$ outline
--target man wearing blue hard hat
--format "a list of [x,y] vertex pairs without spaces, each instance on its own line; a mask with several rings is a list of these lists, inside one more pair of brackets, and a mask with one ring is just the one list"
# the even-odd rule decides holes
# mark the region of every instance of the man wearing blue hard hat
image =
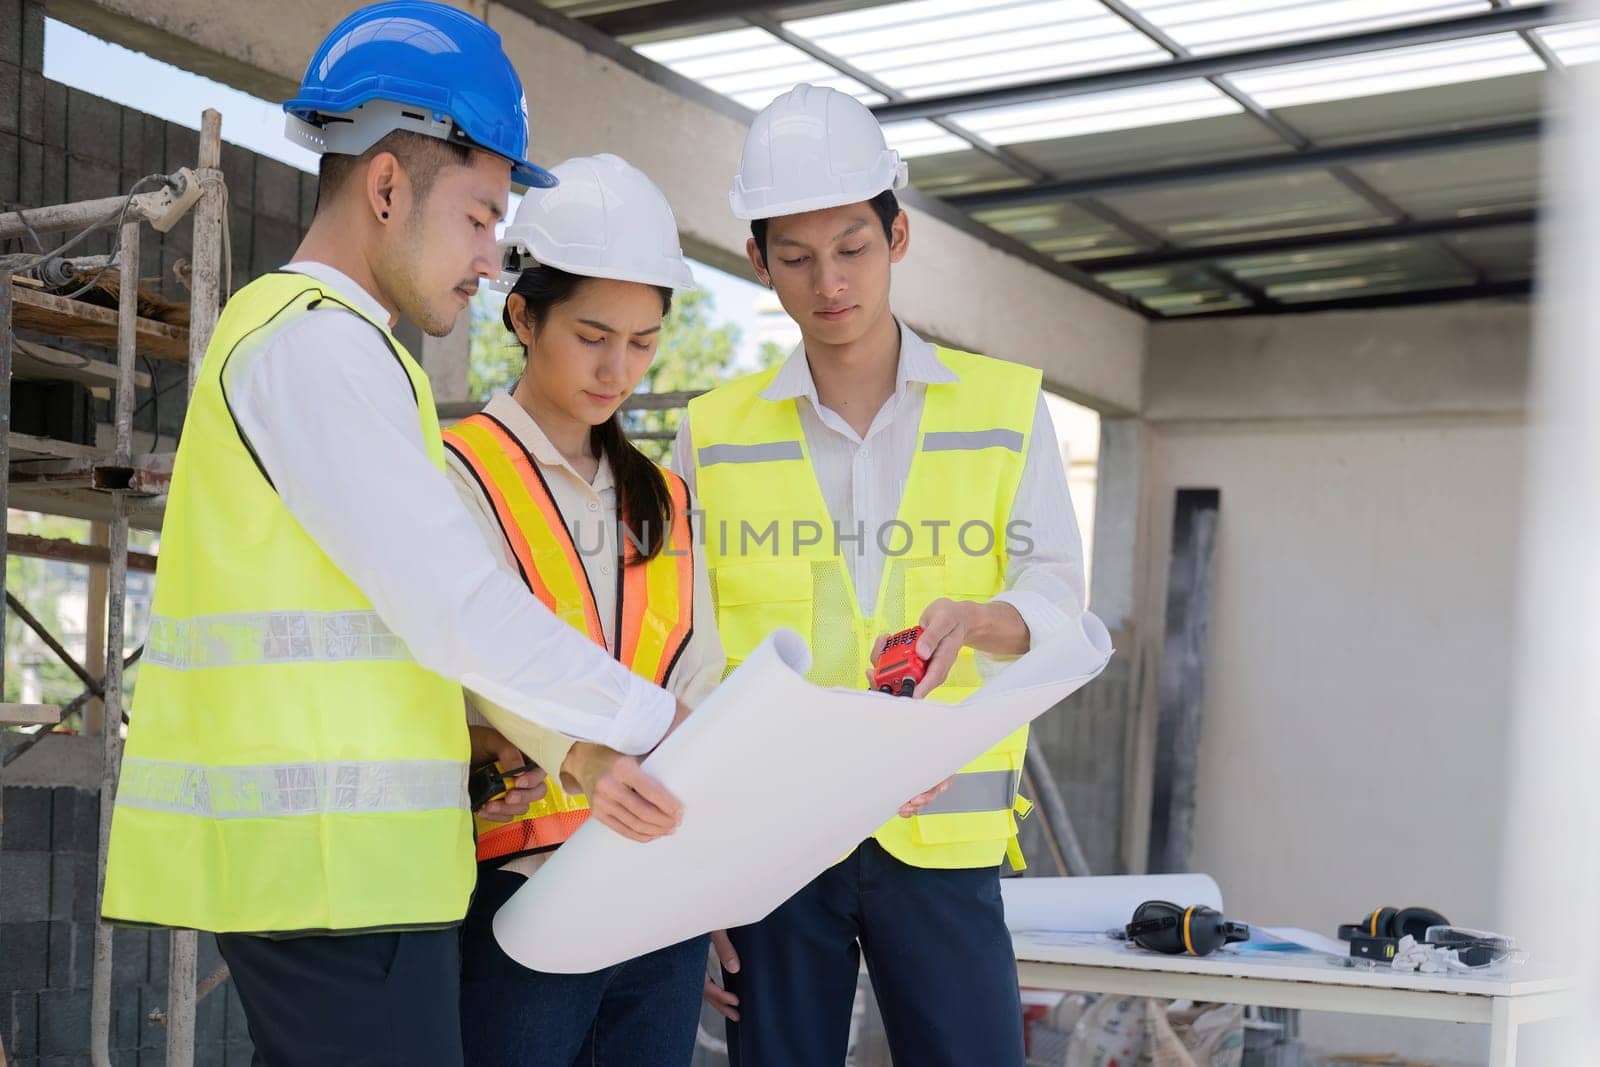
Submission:
[[[608,778],[648,836],[671,832],[681,815],[677,801],[637,767],[685,709],[670,694],[635,675],[546,609],[489,549],[444,474],[444,452],[428,378],[390,330],[402,314],[433,336],[448,334],[480,282],[502,266],[494,235],[513,182],[548,187],[555,179],[527,161],[527,110],[517,75],[489,26],[448,6],[409,0],[366,7],[340,22],[311,60],[300,94],[286,105],[291,136],[321,153],[317,213],[293,261],[234,294],[217,323],[187,415],[167,507],[155,602],[114,811],[102,912],[108,922],[212,930],[242,998],[259,1064],[460,1064],[458,929],[475,882],[473,829],[465,792],[469,759],[522,766],[523,756],[491,730],[466,725],[463,685],[545,727],[610,749],[610,759],[587,762],[587,794]],[[540,772],[528,771],[484,815],[514,817],[543,789]]]

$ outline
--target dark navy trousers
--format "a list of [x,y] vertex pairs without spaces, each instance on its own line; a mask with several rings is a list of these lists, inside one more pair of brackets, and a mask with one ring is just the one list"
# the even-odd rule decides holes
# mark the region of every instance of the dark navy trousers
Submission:
[[703,935],[596,972],[584,974],[550,974],[527,969],[506,955],[492,934],[493,915],[527,880],[519,873],[480,867],[477,891],[463,927],[461,1005],[465,1059],[470,1067],[687,1067],[693,1059],[708,955],[708,938]]
[[844,1061],[860,963],[864,955],[895,1063],[907,1067],[1022,1067],[1025,1059],[1016,961],[1004,919],[998,868],[943,870],[916,868],[893,858],[875,840],[867,840],[844,861],[827,870],[759,923],[729,932],[742,964],[739,973],[725,976],[729,989],[739,996],[740,1022],[727,1025],[731,1067],[839,1067]]
[[273,939],[239,934],[218,934],[217,944],[239,994],[255,1049],[255,1067],[297,1067],[319,1065],[383,1067],[460,1067],[463,1061],[459,1009],[460,962],[459,927],[438,930]]

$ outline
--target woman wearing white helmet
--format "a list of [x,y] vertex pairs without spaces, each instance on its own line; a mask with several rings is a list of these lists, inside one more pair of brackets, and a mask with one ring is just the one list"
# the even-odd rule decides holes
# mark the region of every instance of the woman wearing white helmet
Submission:
[[[527,195],[502,240],[509,293],[502,319],[526,351],[526,369],[514,388],[445,433],[449,474],[491,543],[538,598],[633,670],[695,706],[718,684],[725,664],[710,604],[706,572],[693,543],[685,483],[648,459],[626,439],[617,413],[651,363],[674,290],[694,287],[667,200],[643,173],[613,155],[572,159],[555,168],[556,188]],[[479,883],[463,932],[462,1023],[467,1062],[507,1067],[523,1064],[688,1064],[693,1054],[706,952],[704,936],[588,975],[547,974],[526,969],[502,952],[490,929],[494,914],[545,858],[591,816],[630,839],[646,841],[675,827],[678,804],[628,756],[552,732],[540,732],[528,756],[549,773],[549,793],[515,822],[478,822]]]

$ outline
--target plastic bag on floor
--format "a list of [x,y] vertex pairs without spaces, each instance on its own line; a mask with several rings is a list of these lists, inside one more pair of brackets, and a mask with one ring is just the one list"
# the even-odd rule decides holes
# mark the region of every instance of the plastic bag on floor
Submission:
[[1165,1002],[1145,997],[1102,996],[1080,1019],[1069,1043],[1066,1067],[1198,1067],[1168,1021]]
[[1198,1067],[1241,1067],[1244,1048],[1244,1006],[1229,1004],[1173,1004],[1168,1010],[1168,1020]]
[[1243,1007],[1236,1005],[1195,1004],[1183,1001],[1173,1004],[1149,998],[1103,996],[1087,1009],[1076,1023],[1068,1046],[1065,1067],[1240,1067],[1243,1054]]

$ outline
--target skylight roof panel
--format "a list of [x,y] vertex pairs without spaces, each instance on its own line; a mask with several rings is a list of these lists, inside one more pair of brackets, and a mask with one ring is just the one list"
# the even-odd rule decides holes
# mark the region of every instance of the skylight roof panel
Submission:
[[1163,61],[1169,54],[1094,0],[997,0],[956,5],[943,0],[916,0],[788,23],[787,28],[909,96],[937,94]]
[[915,120],[906,122],[890,123],[882,126],[888,146],[897,150],[907,159],[969,149],[970,143],[926,120]]
[[1180,122],[1198,118],[1240,112],[1241,106],[1202,80],[1192,80],[965,113],[955,117],[959,125],[997,144],[1011,144]]
[[764,30],[752,28],[697,35],[635,46],[636,51],[657,62],[670,66],[683,61],[720,54],[737,53],[752,47],[759,47],[775,42],[775,38]]
[[886,102],[883,96],[760,28],[749,28],[638,46],[639,53],[745,106],[758,110],[793,85],[803,82],[838,89],[870,105]]
[[[853,96],[870,106],[886,102],[884,97],[867,89],[851,79],[840,75],[825,77],[820,75],[800,79],[814,86],[832,88]],[[787,80],[778,83],[729,94],[736,102],[754,111],[758,111],[792,88],[795,83]]]
[[1072,203],[1056,203],[977,213],[974,218],[998,232],[1022,241],[1040,253],[1064,262],[1128,254],[1138,251],[1144,246],[1136,238],[1103,219]]
[[1162,61],[1167,55],[1135,47],[1125,52],[1114,54],[1053,44],[1030,48],[1019,48],[966,56],[959,59],[911,65],[892,69],[881,68],[875,63],[867,63],[873,76],[912,98],[1073,76],[1099,70],[1133,66]]
[[1244,50],[1292,41],[1344,36],[1390,27],[1439,20],[1491,10],[1488,0],[1128,0],[1131,7],[1187,49],[1198,54]]
[[1145,308],[1167,317],[1172,317],[1247,307],[1252,302],[1215,274],[1203,268],[1186,266],[1182,267],[1100,275],[1097,280],[1138,300]]
[[785,27],[843,56],[979,37],[995,33],[1068,25],[1077,26],[1087,37],[1116,32],[1137,32],[1095,0],[978,0],[954,5],[947,0],[911,0],[838,14],[788,22]]
[[1092,59],[1096,56],[1152,55],[1159,59],[1167,54],[1141,35],[1127,33],[1120,22],[1099,21],[1105,26],[1105,32],[1090,34],[1079,24],[1068,22],[1026,27],[1000,26],[980,36],[964,36],[916,45],[895,45],[872,53],[835,51],[843,42],[820,40],[815,43],[859,65],[870,65],[875,73],[891,74],[906,68],[965,61],[977,57],[1036,47],[1072,48],[1081,50],[1074,59]]
[[843,77],[834,71],[813,61],[803,61],[762,67],[707,79],[703,83],[724,95],[736,96],[754,91],[771,90],[772,97],[801,82],[816,84]]
[[1572,66],[1595,61],[1600,58],[1600,21],[1585,21],[1537,30],[1536,34],[1553,50],[1562,63]]
[[1516,34],[1501,34],[1461,41],[1405,48],[1242,73],[1231,76],[1231,83],[1266,107],[1272,109],[1490,79],[1544,69],[1540,60]]

